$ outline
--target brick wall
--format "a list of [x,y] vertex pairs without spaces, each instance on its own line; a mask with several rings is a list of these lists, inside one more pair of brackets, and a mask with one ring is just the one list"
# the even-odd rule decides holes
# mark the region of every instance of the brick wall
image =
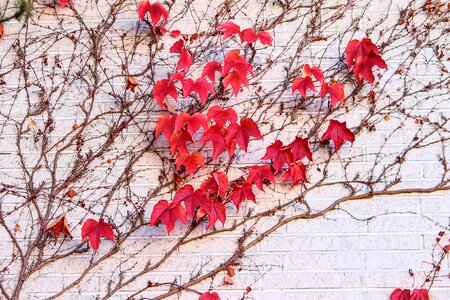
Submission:
[[[223,285],[223,275],[194,286],[196,290],[205,291],[212,287],[224,299],[240,299],[248,286],[252,289],[248,299],[328,299],[386,299],[395,287],[410,288],[420,286],[424,271],[429,271],[434,242],[438,232],[450,222],[450,192],[439,191],[428,195],[413,194],[381,197],[342,204],[339,209],[317,219],[295,221],[279,229],[246,254],[237,270],[233,285]],[[108,283],[130,278],[147,264],[158,261],[184,232],[184,226],[178,224],[169,238],[163,226],[141,228],[106,262],[93,270],[78,285],[57,299],[94,299],[108,291]],[[368,35],[380,45],[383,40],[379,33],[388,31],[397,23],[401,10],[409,5],[407,1],[363,0],[321,32],[329,40],[336,38],[336,48],[320,42],[308,47],[298,62],[311,62],[324,68],[335,64],[345,49],[341,47],[352,37],[346,31],[352,22],[358,20],[360,30],[354,34],[355,39]],[[144,275],[115,294],[112,299],[126,299],[149,282],[186,282],[194,275],[214,268],[235,251],[239,232],[231,231],[209,239],[183,246],[168,260],[156,270]],[[351,157],[353,172],[369,170],[373,165],[374,153],[380,152],[386,155],[385,162],[396,158],[396,151],[408,145],[417,134],[428,134],[427,128],[420,128],[411,120],[398,120],[394,117],[389,121],[377,123],[377,131],[358,136],[353,146],[346,144],[340,152],[340,159],[330,165],[330,178],[341,178],[344,162]],[[17,123],[30,105],[24,98],[11,99],[11,88],[25,83],[17,70],[2,76],[6,83],[0,87],[2,122],[0,142],[0,175],[2,183],[20,186],[25,182],[16,148]],[[103,241],[98,254],[81,253],[42,269],[26,281],[20,299],[43,299],[56,293],[76,279],[86,268],[113,247],[113,242]],[[449,153],[449,144],[445,141],[446,147],[436,146],[413,152],[402,166],[402,185],[406,187],[425,187],[441,179],[442,173],[437,157],[443,151]],[[405,76],[394,73],[398,66],[405,63],[402,56],[417,47],[414,40],[395,41],[385,56],[389,69],[381,73],[380,85],[388,95],[400,95]],[[104,159],[115,156],[132,144],[142,142],[138,128],[132,126],[88,177],[92,186],[107,185],[113,182],[124,168],[123,161],[109,167],[104,165]],[[33,15],[34,21],[27,34],[36,38],[52,28],[70,31],[73,26],[70,9],[36,4],[39,10]],[[54,117],[56,124],[52,137],[62,137],[81,116],[76,106],[87,93],[81,83],[68,87],[64,95],[64,106],[57,108]],[[407,84],[420,86],[449,75],[437,62],[431,49],[422,49],[413,61]],[[145,196],[157,182],[161,163],[157,155],[145,154],[134,168],[138,175],[133,181],[133,192]],[[0,65],[3,70],[9,70],[16,54],[11,46],[14,42],[23,40],[25,32],[17,20],[5,24],[5,36],[0,42]],[[411,108],[414,112],[438,119],[449,117],[450,105],[447,88],[431,90],[431,97],[423,106]],[[247,203],[239,213],[230,208],[226,226],[242,218],[247,208],[251,207],[258,211],[273,206],[274,201],[295,197],[299,190],[259,192],[257,204]],[[276,28],[271,33],[275,36],[274,47],[259,52],[260,58],[280,52],[297,36],[305,32],[305,24],[299,20]],[[46,40],[36,42],[27,55],[27,59],[46,54],[51,62],[59,55],[63,67],[73,48],[65,38],[49,49],[45,48]],[[63,250],[80,242],[80,221],[90,217],[89,213],[73,209],[68,215],[74,235],[74,240],[49,245],[49,251]],[[30,210],[8,215],[7,222],[20,225],[20,230],[13,234],[25,245],[31,233],[27,228],[37,219]],[[136,26],[135,4],[131,3],[116,24],[118,32],[110,34],[111,40],[118,42],[120,32]],[[316,210],[334,201],[341,190],[322,189],[307,195]],[[34,143],[32,131],[20,141],[28,167],[38,160],[39,144]],[[251,142],[249,153],[239,160],[240,166],[256,162],[272,139],[269,134],[263,142]],[[252,228],[255,236],[281,219],[297,213],[295,208],[266,218]],[[90,1],[74,0],[89,25],[99,22],[99,15]],[[450,298],[450,282],[447,277],[435,282],[431,293],[432,299],[443,300]],[[242,24],[253,24],[261,1],[251,0],[237,19]],[[6,287],[11,286],[21,266],[15,263],[7,267],[0,257],[0,265],[4,270],[0,279]],[[121,199],[126,197],[125,189],[117,196],[108,213],[122,219],[131,208],[123,205]],[[191,16],[174,21],[173,28],[181,28],[185,34],[194,32],[207,23],[196,24]],[[262,84],[267,88],[284,82],[281,66],[262,77]],[[106,92],[98,96],[95,110],[104,112],[115,105]],[[5,257],[12,253],[11,239],[3,229],[0,233],[0,251]],[[73,159],[73,148],[63,153],[64,158],[58,168],[58,176],[64,177]],[[203,4],[207,10],[206,16],[211,16],[221,1],[198,1],[194,10],[200,11]],[[1,199],[2,210],[7,212],[21,203],[21,198],[9,196]],[[146,50],[144,46],[134,59],[130,69],[138,69],[146,63]],[[358,124],[366,112],[360,109],[345,117],[350,127]],[[277,137],[287,142],[300,131],[291,125]],[[86,190],[75,199],[97,199],[103,193],[99,190]],[[139,295],[152,298],[167,290],[167,285],[150,289]],[[104,64],[114,72],[121,68],[113,63],[117,53],[109,52]],[[51,72],[50,66],[34,64],[31,72]],[[100,133],[107,125],[108,119],[101,119],[92,126]],[[35,182],[51,180],[44,171],[35,173]],[[173,298],[198,299],[198,294],[182,293]],[[269,122],[280,125],[286,116],[274,116]],[[449,274],[450,263],[447,258],[442,267],[442,274]],[[35,115],[36,130],[43,126],[44,118]],[[252,95],[256,92],[252,88],[243,92],[238,100]],[[268,18],[277,14],[276,8],[265,11],[263,17]],[[322,5],[337,6],[347,2],[329,0]],[[311,183],[320,178],[320,173],[310,170]],[[83,56],[87,48],[81,45],[73,50]],[[449,51],[448,33],[440,42]],[[183,1],[176,2],[172,15],[182,7]],[[38,90],[31,88],[31,98],[38,98]],[[123,86],[122,77],[116,80],[116,88]],[[164,74],[168,69],[162,65],[157,72]],[[207,232],[204,225],[197,233]],[[319,150],[318,158],[327,151]],[[408,275],[411,268],[416,277]],[[166,48],[162,55],[170,56]],[[144,217],[149,219],[149,208]],[[101,142],[97,139],[87,144]],[[149,119],[156,120],[156,113]]]

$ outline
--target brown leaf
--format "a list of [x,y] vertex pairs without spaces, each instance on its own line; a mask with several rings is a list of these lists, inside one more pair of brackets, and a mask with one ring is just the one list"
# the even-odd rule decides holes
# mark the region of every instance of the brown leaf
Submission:
[[0,22],[0,38],[1,40],[4,36],[4,24],[1,24]]
[[46,228],[45,228],[44,232],[52,232],[55,238],[55,244],[57,241],[60,233],[62,233],[69,237],[71,239],[73,238],[70,232],[70,230],[67,223],[66,215],[67,214],[63,213],[52,223]]
[[142,86],[142,84],[141,84],[134,79],[133,77],[129,76],[127,77],[126,86],[126,90],[130,89],[133,92],[135,92],[135,88],[138,86]]
[[228,275],[227,274],[224,278],[224,283],[229,285],[233,285],[234,283],[234,281],[232,277]]

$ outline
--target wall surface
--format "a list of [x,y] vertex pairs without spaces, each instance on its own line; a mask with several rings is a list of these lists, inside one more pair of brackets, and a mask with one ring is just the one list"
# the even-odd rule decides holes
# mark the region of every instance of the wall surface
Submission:
[[[425,275],[432,267],[435,240],[439,232],[448,228],[450,221],[450,191],[439,190],[431,193],[407,193],[396,195],[385,195],[343,203],[322,217],[291,222],[279,228],[246,253],[235,268],[234,285],[223,284],[224,272],[192,287],[199,291],[215,290],[224,299],[271,299],[307,300],[387,299],[394,288],[412,288],[421,286]],[[0,63],[3,83],[0,89],[2,127],[0,133],[0,175],[2,186],[12,190],[17,187],[16,193],[2,195],[0,202],[4,222],[17,231],[0,230],[0,281],[7,292],[12,293],[22,265],[16,261],[9,265],[7,257],[16,253],[11,238],[16,237],[24,248],[37,233],[30,230],[31,226],[39,226],[39,216],[30,209],[21,209],[22,193],[31,198],[24,182],[34,181],[36,189],[68,175],[77,152],[72,147],[64,150],[60,159],[56,179],[45,173],[46,160],[40,157],[42,141],[36,142],[36,132],[44,127],[47,119],[37,113],[20,123],[26,111],[36,107],[26,99],[39,97],[39,88],[34,85],[12,97],[18,87],[27,85],[20,70],[11,66],[21,61],[14,43],[42,36],[56,28],[63,38],[77,28],[70,8],[46,6],[40,3],[27,30],[22,27],[23,21],[12,20],[5,24],[5,36],[0,41]],[[158,261],[183,234],[186,227],[178,222],[172,234],[167,236],[164,226],[139,228],[112,256],[92,269],[86,269],[114,247],[114,242],[103,240],[98,253],[82,251],[44,267],[31,275],[20,289],[19,299],[42,299],[56,295],[58,299],[95,299],[108,293],[114,284],[138,274],[141,268]],[[395,35],[383,55],[389,67],[381,72],[374,88],[389,99],[401,94],[403,86],[422,87],[435,80],[447,83],[439,88],[430,88],[429,95],[419,94],[411,101],[410,112],[440,121],[450,117],[448,73],[436,59],[433,49],[419,47],[414,39],[395,40]],[[297,57],[299,65],[307,62],[331,69],[343,56],[346,43],[352,38],[370,37],[379,46],[391,30],[403,31],[395,27],[402,10],[409,5],[407,0],[356,1],[338,20],[322,28],[317,35],[326,36],[328,40],[311,44]],[[136,298],[144,297],[153,298],[168,290],[170,283],[182,284],[215,267],[234,253],[241,231],[229,231],[183,246],[154,271],[144,274],[112,295],[110,299],[126,299],[144,288]],[[61,198],[57,198],[67,215],[74,239],[55,243],[47,239],[44,257],[52,257],[49,253],[71,249],[80,243],[81,223],[89,217],[97,218],[101,211],[90,205],[94,198],[98,205],[105,196],[101,187],[111,187],[124,168],[133,143],[138,148],[146,144],[139,127],[134,123],[99,160],[94,169],[81,180],[72,206],[64,206],[66,187],[60,191]],[[380,114],[377,130],[359,133],[354,144],[346,143],[329,167],[330,181],[343,178],[344,165],[351,161],[349,173],[373,171],[375,158],[381,154],[385,162],[395,161],[400,150],[411,144],[415,137],[428,134],[427,128],[410,119]],[[444,173],[439,156],[450,155],[447,123],[445,140],[410,153],[400,168],[401,188],[424,188],[448,179],[448,173]],[[111,203],[104,211],[114,220],[126,219],[134,204],[125,200],[147,196],[157,184],[160,176],[161,160],[155,153],[147,153],[142,156],[133,168],[136,174],[132,182],[118,189]],[[62,66],[55,71],[68,76],[84,68],[83,57],[88,55],[89,43],[74,47],[66,37],[46,48],[47,40],[38,41],[27,47],[26,60],[47,56],[49,64],[30,62],[29,77],[55,72],[53,64],[59,59]],[[52,137],[63,137],[83,116],[78,104],[88,93],[82,81],[69,84],[60,97],[64,100],[63,105],[54,107]],[[285,23],[268,31],[274,36],[274,46],[261,50],[262,56],[282,53],[278,60],[295,53],[283,53],[295,36],[307,35],[307,21],[313,16],[309,7],[300,20]],[[266,193],[257,193],[257,203],[245,203],[239,212],[230,207],[226,227],[241,219],[250,207],[258,212],[298,195],[298,189],[273,190],[269,187]],[[222,1],[196,1],[191,13],[173,21],[172,29],[180,28],[184,33],[193,33],[204,25],[195,22],[201,19],[202,4],[207,11],[205,19],[210,18]],[[315,211],[325,207],[345,193],[342,186],[332,186],[309,193],[307,197]],[[115,23],[115,31],[109,32],[109,43],[120,43],[121,33],[138,25],[134,1],[130,1],[129,8]],[[278,10],[267,8],[262,16],[257,14],[262,1],[250,0],[244,5],[245,11],[237,15],[236,23],[251,25],[258,20],[275,16]],[[429,295],[436,300],[450,299],[450,261],[447,257],[442,264],[441,275],[434,283]],[[299,205],[267,217],[254,226],[248,226],[253,237],[285,218],[295,215],[304,208]],[[99,93],[93,108],[96,112],[107,111],[117,103],[107,89],[123,94],[123,78],[115,78],[116,87],[107,87]],[[264,148],[274,140],[269,134],[263,141],[252,142],[248,153],[238,164],[243,165],[255,162],[264,154]],[[95,26],[100,17],[92,1],[74,0],[88,26]],[[265,88],[281,86],[285,78],[281,67],[269,71],[261,79]],[[125,54],[106,50],[102,67],[120,71]],[[148,50],[144,46],[130,60],[129,69],[138,72],[147,62]],[[352,129],[364,118],[365,109],[356,109],[344,118]],[[299,124],[278,133],[277,138],[287,142],[304,128]],[[100,118],[92,127],[89,136],[107,131],[109,119]],[[445,36],[429,37],[443,46],[444,55],[448,58],[450,40],[447,32]],[[170,296],[174,299],[199,299],[196,293],[185,292]],[[318,181],[321,173],[311,167],[309,173],[311,185]],[[330,0],[320,4],[324,7],[335,7],[348,2]],[[148,222],[155,199],[147,204],[143,219]],[[241,100],[258,93],[254,87],[239,94]],[[280,125],[287,116],[274,116],[265,121]],[[77,280],[86,271],[86,276],[60,296],[58,292]],[[84,140],[84,147],[95,147],[102,139]],[[24,172],[37,164],[45,167],[33,174]],[[418,49],[412,61],[404,60],[405,54]],[[46,205],[47,197],[39,195],[36,206]],[[177,0],[169,16],[186,3]],[[159,65],[159,74],[164,74],[168,60]],[[146,289],[147,282],[168,284]],[[407,75],[395,71],[402,65],[409,70]],[[346,30],[357,22],[359,30],[351,33]],[[56,218],[62,210],[49,212],[49,219]],[[61,84],[41,79],[41,83],[49,86]],[[158,115],[156,107],[153,114],[145,117],[154,121]],[[26,260],[33,261],[40,254],[33,252]],[[443,16],[449,16],[448,7],[442,5]],[[313,155],[319,157],[327,153],[323,148]],[[140,80],[150,87],[152,81],[144,79],[144,73]],[[111,166],[104,162],[111,158],[118,163]],[[371,88],[367,82],[363,90],[366,94]],[[204,225],[197,234],[209,232]],[[17,130],[22,130],[23,134],[18,141]],[[80,35],[81,40],[88,40],[87,35]],[[303,1],[306,8],[312,1]],[[69,59],[74,52],[78,59]],[[18,143],[23,155],[18,155]],[[329,16],[323,14],[324,23]],[[268,125],[261,130],[268,132]]]

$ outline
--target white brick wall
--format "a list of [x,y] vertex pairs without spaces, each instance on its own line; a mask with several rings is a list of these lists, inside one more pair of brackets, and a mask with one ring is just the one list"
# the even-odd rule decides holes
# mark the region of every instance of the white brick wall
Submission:
[[[332,300],[387,299],[395,287],[410,288],[420,286],[425,271],[429,271],[433,245],[437,233],[450,224],[450,192],[441,191],[425,195],[416,194],[376,197],[372,199],[343,203],[339,209],[317,219],[295,221],[279,229],[247,253],[236,270],[235,285],[223,285],[224,272],[193,287],[202,292],[211,288],[219,293],[222,299],[241,299],[247,287],[253,289],[246,299]],[[57,299],[94,299],[107,293],[109,280],[117,284],[119,271],[124,271],[125,280],[136,274],[149,262],[157,262],[184,232],[185,228],[178,224],[169,238],[163,226],[141,228],[110,258],[91,271],[78,285]],[[384,40],[380,32],[388,32],[398,21],[399,11],[409,5],[405,0],[382,1],[362,0],[340,20],[333,22],[320,33],[336,41],[336,47],[327,47],[329,43],[318,42],[308,47],[297,60],[299,64],[311,62],[325,69],[336,64],[344,51],[343,45],[352,37],[346,31],[351,22],[361,17],[358,31],[353,37],[362,39],[370,29],[369,35],[379,46]],[[234,252],[240,231],[231,231],[183,246],[168,260],[156,270],[144,275],[115,294],[112,299],[124,299],[146,286],[147,282],[187,282],[191,277],[214,269]],[[388,156],[382,162],[393,161],[398,154],[417,134],[426,135],[431,128],[419,129],[413,120],[406,120],[401,130],[395,130],[401,122],[393,116],[390,121],[383,121],[381,116],[375,132],[362,132],[352,147],[345,145],[339,153],[339,158],[329,166],[331,180],[343,179],[343,162],[353,157],[348,173],[365,172],[373,167],[374,153],[380,152]],[[87,267],[113,248],[113,242],[103,241],[97,255],[91,251],[74,255],[42,269],[26,281],[19,299],[43,299],[53,295],[76,279]],[[442,154],[442,146],[437,146],[409,153],[407,161],[402,167],[402,187],[427,187],[439,181],[443,172],[435,155]],[[0,182],[18,186],[24,185],[16,149],[16,128],[13,122],[2,117],[0,144]],[[125,160],[117,160],[111,169],[103,161],[114,157],[132,144],[143,140],[136,127],[132,127],[96,165],[95,171],[84,178],[94,187],[105,177],[104,185],[113,183],[125,166]],[[395,96],[401,93],[405,77],[392,75],[402,62],[402,56],[416,48],[414,41],[404,39],[394,41],[384,56],[389,66],[380,81],[386,95]],[[38,37],[47,27],[70,31],[74,25],[69,8],[45,7],[40,3],[28,35]],[[65,105],[55,111],[54,117],[57,125],[51,134],[55,139],[64,135],[81,116],[76,103],[87,94],[82,85],[71,87],[64,97]],[[421,49],[413,63],[412,80],[407,81],[411,87],[449,76],[436,61],[431,49]],[[133,169],[140,172],[132,183],[133,192],[144,197],[157,184],[161,162],[156,155],[147,153]],[[246,203],[239,214],[230,207],[226,227],[242,217],[249,207],[257,212],[273,207],[275,201],[294,198],[299,191],[282,189],[257,195],[257,205]],[[20,120],[28,105],[23,99],[10,99],[10,89],[18,85],[19,73],[15,71],[3,77],[7,85],[0,86],[1,113],[11,110],[12,120]],[[430,100],[410,110],[419,115],[426,115],[432,106],[437,108],[428,117],[439,120],[450,117],[449,89],[431,89]],[[297,36],[305,33],[306,24],[296,21],[273,29],[275,47],[259,52],[257,59],[279,52]],[[6,36],[0,42],[0,73],[9,69],[15,54],[10,47],[16,39],[25,39],[18,33],[22,22],[12,21],[5,24]],[[17,277],[20,267],[16,262],[8,267],[1,257],[9,257],[12,250],[11,240],[5,231],[0,230],[0,269],[5,267],[0,276],[0,281],[8,290]],[[80,222],[93,215],[84,210],[72,208],[68,216],[75,239],[54,245],[51,240],[45,248],[49,253],[75,247],[80,241]],[[65,38],[51,49],[45,49],[46,39],[33,45],[27,59],[47,53],[49,61],[59,54],[62,60],[71,55],[72,47]],[[6,217],[8,224],[18,224],[22,227],[15,235],[24,246],[33,234],[29,228],[36,225],[28,210]],[[315,210],[325,207],[346,191],[333,188],[323,188],[306,195]],[[200,27],[206,27],[220,1],[212,1],[204,20],[199,26],[189,17],[174,21],[173,28],[181,28],[185,34],[194,32]],[[110,36],[118,41],[118,33],[136,26],[135,2],[130,0],[127,8],[116,23],[117,32]],[[240,164],[257,163],[264,152],[263,148],[276,138],[274,134],[265,137],[265,142],[256,141],[250,144],[250,155],[244,155],[236,161]],[[122,204],[127,195],[125,189],[118,191],[114,203],[106,212],[111,216],[121,220],[132,207]],[[253,228],[255,236],[279,222],[281,215],[290,216],[299,212],[292,208],[264,219]],[[99,22],[99,15],[93,8],[94,1],[74,0],[82,15],[89,24]],[[434,283],[431,294],[433,300],[450,299],[450,279],[443,278]],[[241,25],[254,23],[261,1],[250,0],[238,19]],[[39,149],[30,133],[21,141],[28,165],[36,161]],[[282,69],[280,65],[260,79],[266,89],[283,83]],[[73,162],[75,148],[66,150],[57,175],[64,178]],[[350,127],[357,126],[366,112],[362,107],[338,118],[347,121]],[[99,94],[95,110],[104,111],[116,105],[107,92]],[[74,199],[87,202],[102,197],[102,189],[85,191]],[[9,196],[0,198],[1,208],[5,212],[20,204],[22,200]],[[129,67],[138,70],[146,63],[146,45],[142,44],[139,54]],[[278,138],[288,142],[303,129],[290,125]],[[168,290],[166,286],[150,288],[137,297],[153,298]],[[120,66],[114,65],[114,57],[121,54],[109,52],[105,60],[110,72],[120,72]],[[182,293],[172,298],[199,299],[196,293]],[[49,181],[48,173],[43,172],[36,174],[35,182]],[[322,175],[311,167],[309,174],[312,184]],[[326,149],[316,149],[317,164],[327,155]],[[286,117],[277,115],[268,120],[277,127]],[[210,1],[195,1],[194,10],[201,11]],[[255,94],[254,86],[240,94],[242,100]],[[108,120],[101,120],[93,126],[100,132],[108,124]],[[263,12],[260,17],[269,18],[278,13],[276,8]],[[447,258],[442,266],[442,274],[450,274],[450,262]],[[324,7],[335,6],[346,1],[325,0]],[[449,33],[440,42],[449,54]],[[117,91],[123,92],[123,82],[121,77],[115,82]],[[180,10],[184,1],[177,1],[171,15]],[[44,119],[36,116],[37,128],[42,128]],[[145,212],[145,220],[149,219],[153,200]],[[330,10],[324,8],[322,19],[328,19]],[[169,70],[162,66],[156,73],[163,75]],[[196,230],[195,235],[207,232],[204,226]],[[58,25],[56,14],[64,19],[63,26]],[[34,70],[41,72],[45,67],[36,63]],[[449,154],[450,145],[447,140],[443,151]],[[74,50],[82,56],[85,50],[81,47]],[[409,276],[409,268],[416,274],[415,279]],[[363,89],[366,96],[369,89],[367,82]],[[298,13],[312,14],[306,8]],[[416,103],[418,99],[405,99],[411,103]],[[283,98],[294,99],[292,95],[286,94]],[[386,146],[379,148],[388,136]],[[386,21],[376,24],[385,15]],[[86,144],[96,146],[97,140]],[[45,205],[46,198],[37,201]],[[386,96],[379,101],[389,101]],[[267,124],[262,130],[268,132]],[[315,1],[304,1],[306,5]],[[170,56],[166,50],[163,55]]]

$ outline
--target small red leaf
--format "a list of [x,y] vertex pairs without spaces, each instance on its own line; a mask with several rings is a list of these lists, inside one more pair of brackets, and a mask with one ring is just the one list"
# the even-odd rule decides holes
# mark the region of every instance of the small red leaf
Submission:
[[343,84],[335,81],[331,81],[330,84],[325,83],[327,82],[322,82],[322,84],[320,92],[320,96],[321,98],[325,97],[326,94],[330,94],[331,104],[332,107],[336,107],[338,102],[344,103],[345,96],[344,93],[344,88]]
[[411,296],[411,300],[430,300],[430,298],[428,294],[428,290],[426,289],[414,289]]
[[228,178],[226,174],[222,172],[211,172],[209,177],[203,181],[201,185],[201,189],[206,193],[207,197],[214,199],[218,197],[219,196],[223,198],[225,197],[227,189],[228,189]]
[[317,81],[322,82],[324,78],[323,71],[318,67],[310,67],[310,65],[309,64],[305,64],[303,67],[303,74],[306,75],[313,75],[316,79]]
[[313,91],[315,91],[315,87],[312,80],[310,76],[304,76],[306,77],[300,76],[299,76],[295,78],[295,79],[292,86],[292,94],[293,92],[293,95],[296,90],[300,92],[301,95],[305,98],[306,98],[306,91],[308,88],[312,90]]
[[207,292],[203,294],[202,294],[199,299],[200,300],[221,300],[218,294],[215,292],[211,293]]
[[335,152],[337,152],[345,141],[349,141],[349,142],[353,143],[355,139],[355,136],[352,131],[349,130],[346,125],[346,122],[341,122],[334,120],[330,120],[330,123],[326,131],[323,135],[321,139],[323,141],[330,139],[334,142]]
[[271,170],[269,165],[264,165],[262,166],[252,166],[249,171],[249,174],[247,178],[246,182],[253,183],[262,191],[264,191],[263,186],[265,180],[267,180],[273,183],[275,183],[275,178]]
[[217,124],[221,126],[224,126],[228,121],[231,125],[237,122],[238,118],[237,114],[234,109],[230,108],[224,109],[222,107],[218,106],[214,106],[209,109],[207,113],[208,121],[212,120]]
[[227,129],[225,138],[227,145],[231,144],[234,139],[242,150],[247,151],[248,146],[250,137],[253,137],[257,139],[263,139],[263,138],[256,123],[252,119],[248,118],[242,118],[240,121],[240,125],[236,124],[231,124]]
[[175,131],[171,136],[169,142],[171,150],[172,155],[173,153],[174,155],[177,150],[179,153],[188,153],[186,144],[189,142],[193,142],[192,136],[187,130],[183,129],[184,130]]
[[191,154],[184,153],[178,154],[176,161],[176,166],[178,170],[183,165],[184,165],[189,174],[192,175],[197,171],[198,167],[204,168],[204,159],[203,155],[196,151]]
[[155,137],[156,139],[161,133],[161,132],[166,136],[167,140],[170,140],[170,138],[175,129],[175,124],[178,116],[177,114],[173,114],[172,116],[168,115],[164,115],[159,118],[156,124],[156,128]]
[[227,147],[225,139],[225,136],[226,130],[221,127],[223,126],[217,125],[213,125],[204,133],[200,141],[200,142],[204,144],[204,143],[211,142],[213,147],[213,159],[216,159]]
[[223,224],[225,223],[226,219],[226,209],[224,205],[220,202],[215,200],[212,200],[208,198],[204,198],[202,202],[200,204],[201,208],[205,211],[208,216],[208,224],[207,229],[211,228],[217,221],[218,220]]
[[290,148],[288,147],[284,147],[282,142],[278,140],[277,139],[274,143],[266,148],[266,154],[260,159],[264,160],[271,159],[273,160],[273,166],[275,170],[275,174],[277,174],[285,164],[289,165],[290,164],[294,161],[293,155]]
[[205,65],[205,66],[202,71],[202,76],[203,78],[208,77],[214,84],[215,80],[215,76],[216,72],[220,73],[221,75],[222,71],[222,67],[219,63],[215,61],[212,61]]
[[409,289],[405,289],[403,290],[399,288],[398,288],[394,290],[390,296],[390,300],[410,300],[410,295],[411,291]]
[[200,77],[195,82],[191,79],[190,78],[186,79],[183,85],[183,93],[185,98],[186,98],[193,92],[197,93],[203,103],[207,103],[206,102],[208,95],[208,91],[210,94],[214,94],[214,89],[212,85],[207,81],[204,78]]
[[301,161],[297,161],[297,162],[290,164],[288,170],[285,171],[282,177],[282,181],[287,181],[285,180],[291,179],[292,181],[292,185],[296,185],[300,182],[309,182],[306,175],[306,167]]
[[291,148],[292,152],[295,160],[300,160],[306,157],[311,161],[313,160],[311,151],[308,144],[308,140],[303,138],[297,137],[292,143],[285,147]]
[[162,80],[157,81],[154,87],[153,92],[153,96],[155,100],[158,104],[161,109],[164,108],[164,102],[167,96],[171,96],[174,100],[177,100],[178,95],[177,90],[173,81],[170,81],[166,79],[162,79]]
[[203,114],[199,113],[194,113],[192,116],[187,113],[181,113],[176,120],[175,125],[175,130],[180,130],[185,129],[192,135],[196,132],[202,127],[205,131],[208,127],[206,118]]
[[238,210],[243,200],[249,200],[255,202],[256,202],[255,198],[255,194],[253,193],[251,184],[247,182],[245,182],[242,186],[238,186],[234,187],[229,197],[235,205]]
[[188,223],[185,210],[182,205],[177,203],[173,202],[169,204],[167,200],[160,200],[153,208],[150,220],[150,226],[154,226],[161,222],[166,225],[168,235],[170,235],[170,232],[174,229],[175,223],[178,219],[183,223],[186,224]]
[[135,88],[138,86],[142,86],[142,84],[141,84],[134,79],[133,77],[129,76],[128,75],[126,82],[126,90],[130,89],[133,92],[135,92]]
[[89,242],[93,249],[97,252],[100,242],[100,237],[102,236],[114,242],[114,234],[113,229],[110,224],[106,223],[103,218],[100,218],[99,222],[93,219],[86,220],[82,227],[82,232],[81,236],[83,241],[87,238],[89,238]]
[[154,26],[156,26],[162,18],[167,22],[168,18],[168,13],[166,9],[159,3],[150,4],[149,0],[143,0],[140,4],[138,8],[138,13],[140,20],[144,19],[146,14],[149,12],[153,27]]
[[224,30],[224,39],[226,39],[230,37],[235,34],[239,34],[240,32],[241,31],[239,26],[234,23],[230,21],[231,22],[225,22],[218,26],[217,29],[218,30]]

